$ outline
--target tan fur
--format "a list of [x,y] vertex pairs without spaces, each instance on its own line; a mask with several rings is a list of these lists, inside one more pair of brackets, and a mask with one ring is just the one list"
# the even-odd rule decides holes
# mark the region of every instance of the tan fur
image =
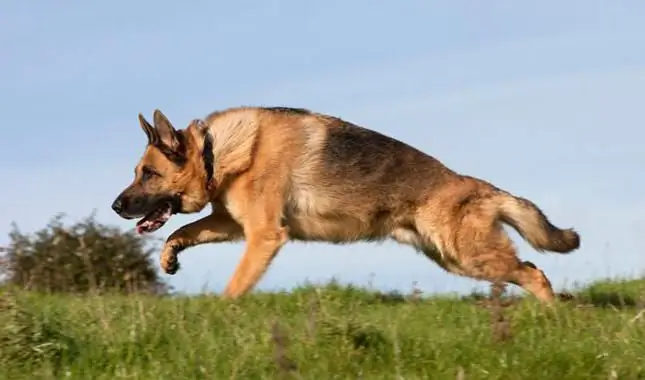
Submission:
[[222,114],[213,114],[206,121],[207,126],[217,119],[218,128],[212,130],[214,141],[213,147],[216,178],[216,183],[223,183],[227,176],[233,176],[249,169],[253,160],[254,150],[257,141],[259,116],[255,110],[256,115],[252,115],[254,111],[245,109],[241,109]]
[[[185,145],[181,153],[186,157],[184,166],[174,164],[156,147],[149,144],[137,170],[147,164],[166,174],[153,189],[141,187],[139,174],[130,187],[141,193],[176,194],[182,198],[182,213],[198,212],[210,202],[214,213],[172,232],[165,245],[161,257],[161,266],[168,274],[177,271],[177,254],[188,247],[206,243],[245,240],[245,252],[225,291],[226,296],[235,297],[245,294],[257,283],[283,245],[290,240],[342,243],[391,239],[411,246],[451,273],[477,279],[517,284],[547,303],[555,299],[547,276],[530,262],[520,260],[501,223],[512,225],[537,251],[571,252],[580,246],[579,236],[573,229],[563,230],[553,226],[539,208],[529,201],[515,196],[479,179],[458,174],[435,159],[404,143],[334,117],[300,109],[242,107],[216,112],[178,132]],[[207,188],[205,162],[203,154],[205,137],[209,132],[212,137],[213,169],[213,187]],[[167,119],[158,111],[162,126]],[[156,135],[144,126],[147,134]]]

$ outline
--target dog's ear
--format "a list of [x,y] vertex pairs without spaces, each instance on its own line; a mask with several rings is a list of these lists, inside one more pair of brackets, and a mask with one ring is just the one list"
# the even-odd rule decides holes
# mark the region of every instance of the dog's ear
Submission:
[[180,142],[179,138],[178,133],[174,128],[170,122],[162,112],[158,109],[156,109],[153,114],[153,118],[155,129],[159,137],[159,141],[164,145],[173,151],[177,152],[180,148]]
[[155,145],[159,140],[159,136],[157,132],[153,126],[147,121],[141,113],[140,112],[138,116],[140,124],[140,125],[143,130],[145,133],[148,139],[148,143],[151,145]]

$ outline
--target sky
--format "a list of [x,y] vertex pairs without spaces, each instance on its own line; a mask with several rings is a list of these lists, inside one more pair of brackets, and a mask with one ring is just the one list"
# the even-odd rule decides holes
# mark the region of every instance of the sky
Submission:
[[[150,119],[155,108],[161,109],[178,128],[215,110],[242,105],[303,107],[334,115],[400,139],[436,157],[456,171],[482,178],[537,203],[558,227],[575,227],[582,235],[582,248],[568,255],[539,254],[512,233],[522,258],[537,263],[560,289],[606,277],[634,277],[645,273],[645,245],[640,238],[645,228],[644,175],[645,103],[645,2],[575,0],[564,2],[461,1],[439,2],[412,0],[397,3],[374,0],[308,2],[296,1],[165,1],[57,2],[4,0],[0,6],[0,178],[4,179],[0,204],[0,245],[7,244],[12,221],[25,233],[44,227],[54,214],[65,213],[69,224],[94,212],[100,222],[131,230],[135,223],[118,218],[109,207],[115,196],[132,181],[134,167],[147,143],[136,118],[139,111]],[[338,281],[382,289],[407,291],[414,285],[427,292],[464,292],[484,288],[487,284],[448,274],[409,247],[391,243],[342,245],[289,243],[257,286],[261,290],[286,289],[306,282]],[[180,292],[222,291],[242,254],[243,243],[202,245],[185,250],[180,257],[182,268],[175,276],[162,276]],[[176,228],[209,213],[207,208],[200,214],[176,216],[153,235],[163,240]]]

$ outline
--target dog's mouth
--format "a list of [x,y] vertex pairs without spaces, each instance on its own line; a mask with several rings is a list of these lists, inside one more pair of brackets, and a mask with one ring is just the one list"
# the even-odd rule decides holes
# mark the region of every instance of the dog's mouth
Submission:
[[161,204],[158,208],[144,216],[142,219],[137,222],[136,227],[136,231],[140,234],[151,233],[161,228],[170,218],[175,212],[175,207],[173,202],[166,202]]

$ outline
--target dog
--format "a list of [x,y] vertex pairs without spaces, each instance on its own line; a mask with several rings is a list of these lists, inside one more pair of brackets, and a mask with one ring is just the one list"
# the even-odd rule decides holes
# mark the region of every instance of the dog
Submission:
[[153,126],[139,113],[139,122],[148,139],[145,151],[135,169],[135,178],[110,205],[120,217],[127,219],[141,218],[136,225],[138,233],[150,233],[162,227],[173,214],[198,213],[210,203],[212,211],[209,215],[183,226],[170,234],[164,244],[160,258],[160,266],[167,274],[175,274],[179,268],[178,254],[187,248],[206,243],[245,241],[245,251],[223,293],[224,298],[237,298],[252,290],[283,246],[290,240],[342,244],[363,241],[382,241],[389,239],[410,246],[452,274],[490,282],[516,284],[544,303],[553,303],[555,296],[550,281],[532,262],[520,260],[502,224],[511,225],[535,250],[565,254],[580,248],[580,236],[573,228],[563,229],[554,226],[543,212],[531,201],[514,195],[478,178],[457,173],[433,157],[401,141],[336,117],[301,108],[248,106],[228,108],[191,121],[186,128],[177,130],[160,110],[153,111]]

